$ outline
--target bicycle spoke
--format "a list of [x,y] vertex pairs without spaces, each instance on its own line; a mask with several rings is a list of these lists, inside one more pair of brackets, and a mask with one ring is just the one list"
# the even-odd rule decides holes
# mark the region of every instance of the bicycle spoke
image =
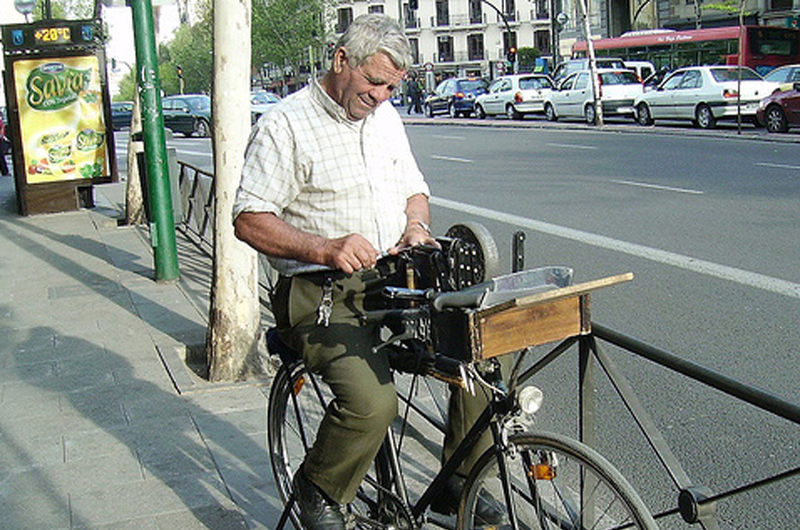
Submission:
[[[469,480],[466,504],[460,515],[459,529],[484,530],[490,526],[506,528],[509,523],[516,523],[520,529],[541,530],[614,530],[624,528],[635,528],[649,530],[655,525],[645,506],[620,474],[600,455],[578,442],[556,435],[519,435],[511,438],[512,450],[507,457],[508,477],[504,479],[498,468],[496,456],[489,451],[481,458]],[[503,483],[506,479],[509,483],[514,512],[506,512],[503,519],[495,514],[496,521],[485,522],[480,512],[488,513],[485,506],[504,498]],[[508,503],[503,502],[502,509],[509,509]]]

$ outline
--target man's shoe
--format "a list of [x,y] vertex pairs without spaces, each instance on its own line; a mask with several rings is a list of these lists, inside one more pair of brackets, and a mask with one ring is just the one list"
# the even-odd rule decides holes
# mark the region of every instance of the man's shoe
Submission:
[[314,484],[306,477],[301,468],[296,473],[293,479],[293,488],[296,502],[300,512],[300,521],[306,530],[345,530],[345,519],[341,506],[331,500]]
[[[442,515],[453,515],[457,511],[461,496],[466,480],[460,476],[454,475],[447,480],[444,492],[431,503],[431,510]],[[494,527],[506,524],[508,522],[504,511],[500,505],[494,500],[481,497],[477,502],[475,517],[475,523],[481,526],[490,527]]]

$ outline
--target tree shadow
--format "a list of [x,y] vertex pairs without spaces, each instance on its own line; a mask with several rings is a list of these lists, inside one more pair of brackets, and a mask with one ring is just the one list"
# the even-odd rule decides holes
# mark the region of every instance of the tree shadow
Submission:
[[[93,528],[108,522],[153,520],[142,527],[232,529],[256,526],[271,527],[281,510],[274,486],[268,483],[269,470],[264,438],[264,406],[250,410],[219,407],[210,396],[221,396],[227,392],[195,392],[190,396],[179,396],[155,346],[160,334],[180,342],[205,335],[205,326],[190,315],[174,310],[191,307],[187,300],[164,300],[164,290],[153,281],[140,278],[143,267],[135,262],[138,255],[74,232],[80,228],[68,215],[51,223],[47,218],[13,219],[3,215],[4,238],[26,256],[20,260],[8,255],[0,267],[31,266],[18,274],[33,290],[13,290],[7,300],[19,300],[19,306],[0,305],[0,393],[0,458],[18,464],[8,467],[0,459],[0,504],[18,497],[35,506],[34,510],[13,510],[14,516],[3,514],[3,529],[50,528],[56,518],[39,521],[37,517],[57,513],[66,528]],[[33,299],[24,298],[41,286]],[[130,267],[119,270],[119,259]]]
[[[159,524],[176,523],[190,514],[205,528],[224,530],[249,527],[245,518],[267,527],[278,518],[280,502],[266,479],[270,471],[264,442],[263,409],[217,414],[204,408],[203,399],[185,399],[171,391],[171,383],[152,348],[96,343],[65,334],[45,325],[24,330],[0,329],[5,334],[19,336],[7,360],[2,417],[10,418],[11,408],[22,410],[11,423],[4,421],[2,440],[3,454],[14,451],[19,465],[9,467],[4,481],[11,497],[21,492],[13,492],[14,484],[28,484],[31,494],[52,510],[67,512],[73,528],[87,528],[120,521],[155,519]],[[23,445],[39,432],[40,442],[52,447],[52,456],[26,458]],[[18,529],[38,527],[21,512],[4,521],[4,528]],[[48,411],[23,411],[29,399],[55,403]],[[175,513],[176,507],[185,506],[187,514]],[[171,527],[186,528],[182,523]]]

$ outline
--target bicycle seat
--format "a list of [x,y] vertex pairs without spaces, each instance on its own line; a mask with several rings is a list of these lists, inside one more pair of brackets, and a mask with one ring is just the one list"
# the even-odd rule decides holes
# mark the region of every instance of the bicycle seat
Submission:
[[271,327],[266,334],[266,338],[267,348],[270,353],[278,356],[284,366],[290,366],[294,363],[301,360],[302,358],[300,353],[286,344],[279,336],[277,329]]

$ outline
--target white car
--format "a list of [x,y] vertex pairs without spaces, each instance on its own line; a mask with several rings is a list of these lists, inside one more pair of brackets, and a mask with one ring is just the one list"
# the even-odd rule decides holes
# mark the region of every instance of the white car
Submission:
[[737,119],[737,107],[741,107],[741,114],[745,120],[753,122],[761,100],[771,94],[780,84],[766,81],[750,68],[742,67],[741,96],[737,92],[739,74],[738,66],[700,66],[681,68],[667,76],[656,89],[648,91],[639,96],[635,103],[637,121],[643,125],[650,125],[657,119],[687,119],[693,121],[697,126],[707,129],[715,127],[718,119]]
[[553,86],[552,82],[547,75],[539,74],[516,74],[501,77],[495,80],[491,85],[488,92],[479,96],[475,103],[475,114],[480,119],[493,115],[505,115],[510,119],[522,119],[525,114],[544,112],[544,98],[549,93]]
[[[560,84],[546,97],[544,111],[548,120],[553,121],[563,117],[575,117],[584,118],[587,123],[594,124],[597,119],[590,70],[584,70],[570,75],[562,80]],[[604,116],[634,116],[634,100],[643,93],[643,86],[635,72],[630,70],[614,69],[598,69],[597,74],[599,79],[600,99]]]
[[251,92],[251,121],[253,124],[259,119],[261,115],[267,111],[275,104],[279,102],[281,98],[275,94],[270,92],[260,90]]

